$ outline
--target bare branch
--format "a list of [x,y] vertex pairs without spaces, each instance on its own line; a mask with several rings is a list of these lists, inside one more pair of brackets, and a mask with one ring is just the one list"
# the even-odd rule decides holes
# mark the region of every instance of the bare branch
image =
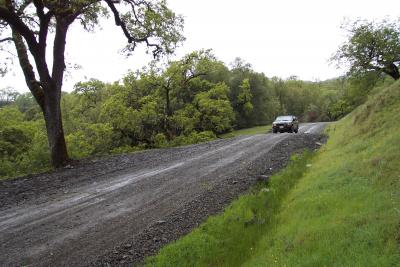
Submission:
[[10,10],[5,7],[0,7],[0,18],[4,20],[15,30],[21,34],[27,42],[31,52],[36,53],[34,52],[38,52],[38,44],[37,42],[34,34],[28,27],[25,23],[23,23],[16,13]]
[[21,68],[24,74],[26,83],[36,100],[42,109],[43,111],[44,103],[44,94],[43,90],[40,85],[40,83],[36,80],[32,65],[29,60],[27,49],[19,32],[13,31],[13,38]]
[[6,38],[0,39],[0,43],[5,42],[13,41],[13,38],[12,37],[8,37]]
[[105,0],[105,1],[111,10],[114,16],[116,26],[120,26],[124,34],[127,38],[128,39],[128,43],[132,43],[134,40],[127,29],[126,25],[121,19],[119,13],[114,4],[112,0]]

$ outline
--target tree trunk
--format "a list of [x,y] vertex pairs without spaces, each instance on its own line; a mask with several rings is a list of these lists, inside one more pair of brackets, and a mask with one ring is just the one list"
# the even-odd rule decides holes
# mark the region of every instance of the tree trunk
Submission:
[[390,76],[395,80],[398,80],[400,77],[399,69],[398,68],[395,64],[392,63],[384,68],[384,72]]
[[65,140],[64,135],[61,112],[60,102],[61,94],[54,87],[53,90],[46,90],[44,98],[44,108],[43,112],[46,126],[48,140],[51,157],[52,165],[57,168],[61,167],[66,165],[69,159]]

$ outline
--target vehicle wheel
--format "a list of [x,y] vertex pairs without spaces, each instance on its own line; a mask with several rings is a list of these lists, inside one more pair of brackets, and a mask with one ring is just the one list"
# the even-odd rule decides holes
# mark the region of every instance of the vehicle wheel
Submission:
[[293,131],[297,134],[298,132],[298,128]]
[[275,135],[278,131],[277,130],[273,130],[273,132]]
[[288,132],[291,133],[293,133],[294,129],[292,125]]

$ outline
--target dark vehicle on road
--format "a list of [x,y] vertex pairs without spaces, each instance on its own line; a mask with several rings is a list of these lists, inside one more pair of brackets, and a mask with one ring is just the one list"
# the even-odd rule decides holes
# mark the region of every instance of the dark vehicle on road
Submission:
[[292,132],[298,133],[299,125],[297,117],[290,115],[286,115],[288,116],[278,116],[272,124],[272,129],[273,133],[278,133],[278,132],[282,133],[285,132],[294,133]]

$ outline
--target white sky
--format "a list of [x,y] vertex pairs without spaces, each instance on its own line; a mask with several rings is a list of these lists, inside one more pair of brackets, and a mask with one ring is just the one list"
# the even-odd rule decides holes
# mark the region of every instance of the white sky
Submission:
[[[248,0],[244,1],[234,0],[204,0],[200,1],[180,0],[168,0],[169,6],[173,11],[184,16],[185,20],[184,36],[188,39],[177,49],[175,58],[179,58],[185,54],[195,50],[212,48],[218,59],[228,64],[236,57],[240,57],[252,65],[255,71],[264,73],[269,77],[277,76],[283,78],[295,75],[304,80],[323,80],[343,74],[343,70],[337,70],[334,65],[329,65],[328,60],[344,40],[344,32],[339,28],[345,18],[381,19],[387,16],[391,18],[400,18],[400,0],[394,0],[296,0]],[[80,30],[79,24],[70,29],[67,41],[67,62],[83,66],[81,70],[71,70],[65,81],[63,90],[70,91],[76,82],[94,78],[109,82],[121,79],[130,69],[135,70],[147,64],[151,57],[140,50],[127,59],[118,52],[127,43],[120,29],[114,26],[112,19],[102,25],[103,30],[98,30],[94,33],[87,33]],[[15,66],[13,72],[1,79],[0,88],[10,86],[20,91],[27,91],[19,66]]]

